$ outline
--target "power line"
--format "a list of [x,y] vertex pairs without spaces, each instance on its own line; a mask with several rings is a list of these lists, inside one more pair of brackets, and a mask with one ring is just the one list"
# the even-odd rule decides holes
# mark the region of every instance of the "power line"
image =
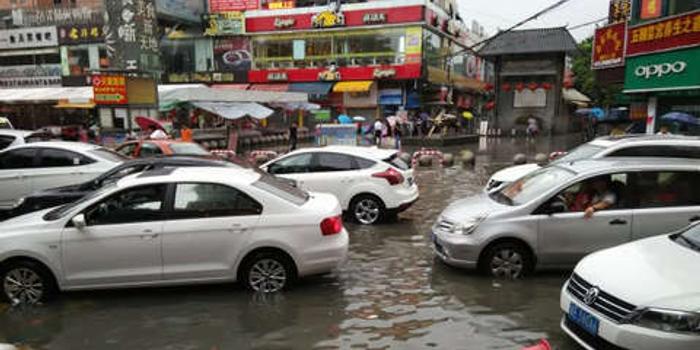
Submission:
[[573,26],[569,26],[568,29],[571,30],[575,30],[584,27],[594,24],[604,21],[608,19],[608,17],[604,17],[602,18],[581,24]]

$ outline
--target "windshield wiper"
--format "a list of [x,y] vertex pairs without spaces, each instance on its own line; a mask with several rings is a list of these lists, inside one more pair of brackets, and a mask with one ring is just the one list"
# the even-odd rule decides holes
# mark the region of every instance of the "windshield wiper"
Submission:
[[699,245],[692,240],[686,237],[682,234],[680,235],[678,235],[677,238],[679,238],[683,240],[691,249],[698,251],[700,251],[700,245]]

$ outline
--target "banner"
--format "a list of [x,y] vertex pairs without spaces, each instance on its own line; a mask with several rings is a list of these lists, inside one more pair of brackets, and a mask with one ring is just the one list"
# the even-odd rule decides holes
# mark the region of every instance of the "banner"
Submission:
[[229,12],[224,12],[208,14],[202,16],[205,27],[204,36],[239,35],[245,33],[245,20],[242,12],[236,11],[227,11]]
[[126,71],[155,72],[160,71],[159,50],[159,39],[155,5],[153,0],[122,0],[120,1],[106,1],[106,22],[104,35],[108,54],[113,68]]
[[232,11],[238,11],[255,10],[259,8],[259,0],[209,0],[209,13]]
[[594,39],[594,43],[592,53],[592,69],[603,69],[623,66],[626,40],[626,23],[622,22],[608,26],[596,29]]
[[93,84],[94,102],[99,105],[124,105],[128,104],[127,94],[126,77],[118,75],[95,75],[92,79]]
[[35,9],[22,8],[12,10],[12,22],[13,26],[22,27],[45,26],[52,26],[75,25],[92,23],[103,20],[103,8],[77,7],[49,7],[51,8]]
[[0,49],[17,49],[28,48],[49,47],[58,46],[57,30],[55,26],[46,26],[44,27],[38,27],[4,30],[0,30]]
[[4,88],[27,87],[42,87],[61,86],[62,82],[61,73],[61,64],[44,64],[42,65],[32,65],[6,66],[0,67],[0,87]]
[[696,46],[700,45],[700,10],[695,12],[667,18],[649,23],[645,23],[628,29],[628,34],[626,56],[633,56],[679,48]]

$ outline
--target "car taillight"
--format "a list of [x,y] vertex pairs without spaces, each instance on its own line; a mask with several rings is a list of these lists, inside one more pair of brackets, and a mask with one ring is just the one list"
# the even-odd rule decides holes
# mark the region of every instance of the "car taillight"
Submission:
[[386,170],[386,171],[378,173],[372,174],[373,177],[381,178],[386,179],[389,183],[391,185],[398,185],[404,182],[404,177],[399,172],[392,168],[390,168]]
[[320,225],[321,231],[323,236],[328,236],[340,233],[343,229],[343,224],[341,216],[336,216],[334,217],[327,218],[322,221]]

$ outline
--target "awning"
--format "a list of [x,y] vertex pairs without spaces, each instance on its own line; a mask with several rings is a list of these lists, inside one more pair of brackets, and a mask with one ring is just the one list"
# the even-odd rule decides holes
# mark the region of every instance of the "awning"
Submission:
[[403,93],[401,89],[384,89],[379,91],[379,105],[403,105]]
[[257,103],[241,103],[219,102],[196,102],[192,104],[197,107],[215,114],[229,120],[236,120],[248,116],[253,118],[262,120],[268,117],[274,113],[274,111]]
[[293,83],[289,85],[289,92],[300,92],[307,93],[311,95],[327,95],[330,91],[333,86],[333,83],[318,82],[320,83]]
[[211,88],[218,89],[239,90],[246,90],[249,88],[250,84],[220,84],[216,85],[212,85]]
[[562,89],[563,95],[562,94],[563,99],[569,102],[578,103],[588,104],[591,103],[591,99],[582,93],[577,90],[572,88],[573,89]]
[[64,100],[81,103],[89,102],[93,97],[93,91],[92,87],[51,87],[47,88],[26,88],[4,89],[0,89],[0,101],[5,102],[14,102],[18,103],[29,102],[55,101]]
[[372,87],[373,81],[348,81],[336,83],[333,88],[333,92],[340,92],[357,93],[366,92],[370,91],[371,87]]
[[68,101],[68,102],[59,101],[59,103],[58,104],[54,106],[54,108],[65,109],[91,109],[95,107],[95,103],[90,102],[86,103],[76,103]]
[[289,84],[254,84],[249,87],[249,90],[260,91],[265,91],[284,92],[289,91]]
[[284,103],[279,103],[273,102],[268,105],[274,108],[280,108],[291,111],[297,110],[301,110],[310,111],[318,110],[322,107],[320,105],[313,103],[304,102]]

